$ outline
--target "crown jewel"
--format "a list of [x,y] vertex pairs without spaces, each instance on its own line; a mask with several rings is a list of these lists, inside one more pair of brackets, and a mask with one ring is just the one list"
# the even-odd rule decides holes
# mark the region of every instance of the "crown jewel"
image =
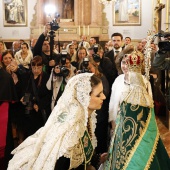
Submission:
[[142,73],[141,72],[143,65],[144,57],[142,53],[136,50],[135,50],[130,54],[125,55],[127,56],[127,62],[129,70],[130,71],[138,72]]

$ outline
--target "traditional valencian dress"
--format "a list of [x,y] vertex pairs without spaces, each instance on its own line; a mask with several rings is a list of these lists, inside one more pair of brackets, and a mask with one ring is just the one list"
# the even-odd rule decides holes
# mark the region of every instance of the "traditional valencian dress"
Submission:
[[136,72],[132,66],[135,59],[135,63],[141,62],[139,56],[135,57],[132,55],[130,59],[129,70],[129,92],[125,92],[121,95],[124,95],[124,98],[120,106],[120,110],[117,115],[115,131],[112,137],[108,154],[108,158],[103,167],[104,170],[149,170],[170,170],[170,160],[161,140],[156,122],[155,117],[153,106],[153,101],[147,90],[146,84],[143,77],[140,72]]
[[[86,165],[90,162],[93,154],[94,149],[97,145],[97,141],[94,132],[96,125],[96,115],[95,111],[88,118],[88,107],[90,99],[90,93],[92,89],[90,80],[93,73],[84,73],[75,76],[68,82],[64,91],[57,104],[53,110],[45,126],[40,129],[33,135],[29,137],[11,153],[15,156],[9,161],[8,170],[52,170],[61,163],[59,159],[64,157],[69,159],[69,169],[76,168],[83,165],[83,169],[86,169]],[[64,168],[60,168],[61,170],[65,170]],[[89,124],[91,127],[87,128]],[[60,164],[59,167],[63,167]]]

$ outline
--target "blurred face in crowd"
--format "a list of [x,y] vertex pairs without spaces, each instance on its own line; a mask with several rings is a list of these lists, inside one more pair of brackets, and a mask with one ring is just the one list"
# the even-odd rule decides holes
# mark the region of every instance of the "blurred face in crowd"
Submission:
[[50,52],[50,46],[48,41],[44,41],[43,43],[42,50],[45,54],[45,52]]
[[14,50],[18,50],[20,47],[20,43],[18,41],[14,41],[12,45],[13,49]]
[[92,56],[94,53],[93,49],[91,48],[89,48],[88,51],[88,56],[91,57],[92,57]]
[[85,57],[86,57],[87,53],[86,55],[86,50],[85,49],[81,49],[80,51],[79,49],[78,56],[78,57],[80,61]]
[[74,45],[71,45],[69,46],[70,54],[74,54],[75,50]]
[[31,66],[32,70],[32,72],[36,78],[37,77],[42,73],[42,68],[44,67],[40,66],[34,65],[36,66]]
[[113,36],[112,38],[112,42],[113,46],[115,49],[119,49],[121,47],[122,41],[121,37],[119,36]]
[[21,47],[22,53],[25,53],[23,54],[27,53],[28,49],[28,46],[26,44],[22,44]]
[[82,37],[82,41],[86,41],[87,39],[87,37],[83,35]]
[[147,41],[145,40],[147,39],[142,39],[142,41],[141,42],[143,47],[145,47]]
[[0,42],[0,51],[1,53],[4,49],[4,45],[3,42]]
[[90,72],[95,74],[96,72],[96,67],[95,69],[96,65],[95,67],[90,61],[88,67],[88,68]]
[[131,39],[127,37],[126,39],[125,37],[125,45],[127,45],[131,43]]
[[72,40],[72,44],[74,44],[74,47],[77,48],[78,44],[76,40]]
[[95,38],[90,38],[89,43],[90,41],[90,45],[92,45],[96,44],[96,42]]
[[104,53],[103,49],[99,49],[101,50],[98,50],[97,54],[101,57],[99,58],[102,58]]
[[155,44],[154,43],[150,43],[152,44],[150,45],[153,50],[157,51],[157,48]]
[[143,51],[143,45],[140,41],[137,46],[137,50],[141,52]]
[[5,67],[11,64],[11,63],[13,59],[12,55],[9,53],[7,53],[4,57],[3,55],[2,62],[3,63]]
[[68,68],[72,67],[71,66],[71,64],[70,60],[66,59],[65,67],[66,66]]
[[91,113],[95,110],[97,110],[101,108],[103,103],[103,100],[107,99],[106,98],[104,94],[103,93],[103,87],[102,83],[99,83],[97,86],[93,87],[90,100],[88,108],[89,112],[90,113]]
[[121,62],[121,68],[124,74],[127,74],[128,72],[128,68],[126,56],[125,58],[124,56]]

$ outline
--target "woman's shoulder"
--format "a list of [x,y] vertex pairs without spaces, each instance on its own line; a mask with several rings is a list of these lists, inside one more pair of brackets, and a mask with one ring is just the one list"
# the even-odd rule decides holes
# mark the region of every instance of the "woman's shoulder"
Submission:
[[122,74],[120,75],[116,78],[114,82],[120,82],[122,79],[124,82],[124,76],[126,75]]
[[118,86],[120,87],[120,85],[121,87],[124,82],[124,76],[126,75],[122,74],[117,77],[112,85],[112,88],[114,88]]
[[21,50],[20,50],[16,52],[15,57],[20,56],[21,56]]

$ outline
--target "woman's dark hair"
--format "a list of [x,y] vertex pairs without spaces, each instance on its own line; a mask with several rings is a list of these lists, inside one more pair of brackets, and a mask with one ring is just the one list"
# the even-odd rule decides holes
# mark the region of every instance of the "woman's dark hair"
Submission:
[[5,50],[2,54],[1,61],[2,67],[5,68],[6,67],[2,61],[3,61],[4,56],[8,55],[6,54],[11,54],[12,58],[14,58],[14,56],[12,50]]
[[8,53],[11,54],[12,58],[14,58],[14,56],[12,50],[5,50],[2,54],[2,58],[1,59],[2,61],[3,57],[7,55]]
[[102,82],[101,79],[94,74],[91,76],[91,80],[89,81],[91,81],[91,85],[92,89],[100,83]]
[[38,55],[34,57],[31,61],[31,66],[43,66],[43,61],[41,56]]
[[104,75],[100,72],[100,71],[98,66],[94,60],[92,59],[94,58],[90,58],[89,61],[89,63],[91,63],[95,69],[95,75],[100,78]]
[[[37,55],[37,56],[34,57],[31,61],[31,66],[43,66],[43,62],[42,57]],[[42,85],[41,84],[43,72],[43,70],[39,76],[38,86]]]
[[29,49],[29,47],[27,43],[25,42],[24,42],[20,45],[26,45],[27,49]]

